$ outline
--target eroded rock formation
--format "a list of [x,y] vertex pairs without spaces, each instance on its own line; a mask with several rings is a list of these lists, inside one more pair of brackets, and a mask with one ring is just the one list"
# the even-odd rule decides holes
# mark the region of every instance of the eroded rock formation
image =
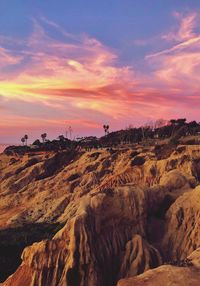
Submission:
[[[44,286],[49,285],[55,286],[64,285],[68,286],[75,285],[101,286],[112,285],[116,285],[119,276],[124,277],[141,273],[149,268],[158,266],[161,262],[161,258],[158,251],[142,239],[145,235],[147,211],[147,200],[145,190],[131,186],[116,188],[115,190],[110,189],[92,195],[88,195],[75,204],[69,205],[65,212],[67,222],[64,228],[59,232],[55,236],[51,241],[43,241],[25,249],[22,256],[23,262],[21,266],[13,276],[8,279],[5,285],[30,285],[30,278],[32,285]],[[20,281],[16,283],[16,277]]]
[[[114,286],[120,278],[128,278],[120,281],[119,285],[132,285],[132,281],[142,281],[148,278],[152,285],[159,285],[156,276],[160,279],[166,275],[181,274],[183,269],[170,265],[147,271],[160,265],[165,262],[171,262],[183,260],[194,250],[199,246],[199,232],[198,228],[200,199],[199,194],[199,173],[200,151],[199,146],[181,146],[168,151],[167,155],[157,154],[153,147],[144,148],[137,146],[132,149],[128,148],[115,150],[111,153],[106,150],[102,150],[87,152],[52,152],[27,154],[23,156],[0,156],[0,229],[23,227],[27,225],[40,223],[59,225],[59,229],[51,231],[56,234],[52,239],[42,240],[24,249],[22,256],[22,262],[14,274],[9,277],[2,286]],[[185,274],[190,276],[192,269],[186,268]],[[137,280],[129,278],[141,274]],[[181,281],[177,280],[178,285],[182,286]]]
[[186,258],[189,254],[200,246],[200,230],[199,226],[200,216],[200,187],[198,187],[190,193],[186,193],[177,199],[167,212],[166,219],[165,235],[163,241],[163,249],[165,250],[166,260],[178,260]]
[[184,263],[182,267],[179,266],[165,265],[152,270],[149,270],[143,274],[132,278],[120,280],[117,285],[118,286],[160,286],[167,285],[172,286],[170,285],[177,286],[195,286],[199,285],[200,277],[200,262],[199,264],[200,258],[200,249],[198,249],[192,253]]

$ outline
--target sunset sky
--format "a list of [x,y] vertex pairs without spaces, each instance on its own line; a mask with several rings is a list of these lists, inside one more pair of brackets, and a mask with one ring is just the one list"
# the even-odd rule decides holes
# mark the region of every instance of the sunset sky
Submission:
[[166,119],[185,117],[189,120],[195,120],[200,121],[200,0],[153,0],[72,0],[0,0],[0,143],[17,143],[26,132],[32,140],[38,138],[42,132],[47,132],[49,139],[64,133],[68,126],[72,126],[74,136],[91,135],[103,135],[102,124],[109,124],[111,131],[124,128],[130,125],[137,126],[149,121],[161,118]]

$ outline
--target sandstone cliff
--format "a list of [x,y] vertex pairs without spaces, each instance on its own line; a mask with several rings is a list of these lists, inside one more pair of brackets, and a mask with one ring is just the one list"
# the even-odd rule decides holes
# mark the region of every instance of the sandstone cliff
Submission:
[[119,281],[117,285],[118,286],[161,286],[165,285],[168,286],[195,286],[199,285],[200,277],[200,263],[199,265],[200,257],[200,249],[198,249],[192,253],[185,262],[183,266],[179,267],[177,266],[167,265],[161,266],[153,270],[150,270],[140,275],[133,278],[125,279]]
[[[28,154],[24,156],[0,156],[0,230],[19,228],[29,225],[47,224],[56,226],[51,231],[51,235],[37,237],[34,241],[40,241],[28,247],[23,251],[21,264],[13,275],[12,275],[1,285],[6,286],[48,286],[112,286],[116,285],[119,279],[131,277],[143,273],[163,273],[167,275],[169,269],[173,268],[172,273],[176,266],[162,266],[152,272],[144,272],[165,262],[184,260],[191,252],[200,246],[198,229],[199,211],[199,195],[200,191],[198,186],[200,178],[200,146],[180,146],[164,156],[156,153],[153,147],[144,148],[137,146],[135,147],[109,151],[101,150],[86,152],[69,151]],[[129,283],[129,278],[127,281],[118,283]],[[177,273],[183,271],[178,268]]]

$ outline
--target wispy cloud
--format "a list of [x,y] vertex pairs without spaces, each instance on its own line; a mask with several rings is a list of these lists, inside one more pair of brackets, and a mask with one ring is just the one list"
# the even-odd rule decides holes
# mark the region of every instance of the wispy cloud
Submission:
[[177,41],[175,42],[186,40],[192,38],[196,36],[196,34],[195,30],[199,21],[199,16],[197,12],[193,12],[188,14],[178,13],[180,12],[174,12],[174,17],[179,21],[178,26],[168,33],[163,35],[162,38],[169,41]]
[[[114,127],[118,128],[127,123],[134,122],[138,124],[148,119],[173,116],[178,113],[175,107],[178,103],[180,112],[193,112],[193,116],[197,116],[196,103],[200,100],[199,93],[200,51],[200,33],[198,27],[200,16],[197,12],[186,15],[176,12],[175,16],[179,24],[164,35],[154,37],[155,41],[167,42],[167,48],[147,55],[143,61],[143,66],[151,67],[151,71],[147,73],[134,70],[132,66],[120,65],[120,60],[116,51],[96,39],[85,34],[73,35],[67,32],[57,24],[43,17],[37,20],[33,19],[33,33],[26,39],[17,39],[15,49],[11,38],[0,36],[0,91],[10,111],[1,113],[3,117],[2,126],[11,125],[15,120],[21,127],[24,119],[23,111],[27,108],[30,113],[25,125],[37,126],[42,119],[42,115],[38,114],[39,106],[44,110],[43,123],[49,128],[53,125],[64,121],[86,129],[91,128],[99,128],[102,122],[111,122]],[[60,39],[52,37],[52,29],[63,35]],[[138,43],[138,45],[146,45],[145,39]],[[14,48],[8,50],[8,44]]]
[[[164,86],[165,85],[168,91],[172,90],[178,94],[180,94],[181,100],[185,101],[186,95],[188,96],[199,92],[199,86],[200,72],[200,30],[198,33],[198,24],[200,20],[200,15],[195,12],[187,15],[176,14],[180,22],[180,26],[175,30],[166,36],[167,40],[171,42],[171,47],[160,51],[150,55],[146,56],[146,60],[155,67],[154,73],[154,82],[160,83]],[[191,96],[191,103],[193,102]]]
[[2,47],[0,47],[0,68],[2,69],[9,66],[18,64],[22,59],[22,57],[18,56],[12,55],[12,52]]

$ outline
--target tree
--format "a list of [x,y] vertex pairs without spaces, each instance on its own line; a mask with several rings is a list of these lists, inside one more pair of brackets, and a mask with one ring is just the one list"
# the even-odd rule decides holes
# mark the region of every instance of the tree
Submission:
[[172,127],[171,132],[171,138],[173,136],[176,125],[176,121],[177,122],[175,119],[171,119],[170,122]]
[[154,129],[157,129],[167,125],[167,120],[161,119],[157,119],[154,124]]
[[24,137],[22,138],[21,139],[22,144],[23,142],[23,147],[25,142],[26,141]]
[[64,142],[65,141],[65,137],[63,135],[59,135],[58,137],[59,141]]
[[151,133],[153,130],[153,122],[149,122],[145,123],[142,127],[141,125],[142,135],[143,140],[148,139],[145,137],[148,137],[149,130]]
[[24,135],[24,138],[27,146],[28,135]]
[[175,119],[171,119],[170,121],[171,125],[175,125],[176,121]]
[[41,144],[40,140],[38,139],[34,141],[33,144],[33,145],[38,146],[42,145]]
[[196,121],[192,121],[188,123],[188,125],[190,128],[194,128],[199,127],[199,125]]
[[181,119],[177,119],[177,124],[180,125],[184,125],[186,122],[186,118],[179,118]]
[[42,135],[41,133],[41,137],[44,144],[45,141],[47,136],[47,133],[43,133]]
[[186,122],[186,118],[180,118],[176,120],[175,119],[171,119],[170,121],[171,125],[184,125]]
[[104,130],[105,134],[105,135],[109,134],[109,125],[103,125]]
[[188,132],[190,135],[194,135],[197,134],[200,129],[200,125],[195,121],[191,121],[193,122],[189,122],[188,125]]

